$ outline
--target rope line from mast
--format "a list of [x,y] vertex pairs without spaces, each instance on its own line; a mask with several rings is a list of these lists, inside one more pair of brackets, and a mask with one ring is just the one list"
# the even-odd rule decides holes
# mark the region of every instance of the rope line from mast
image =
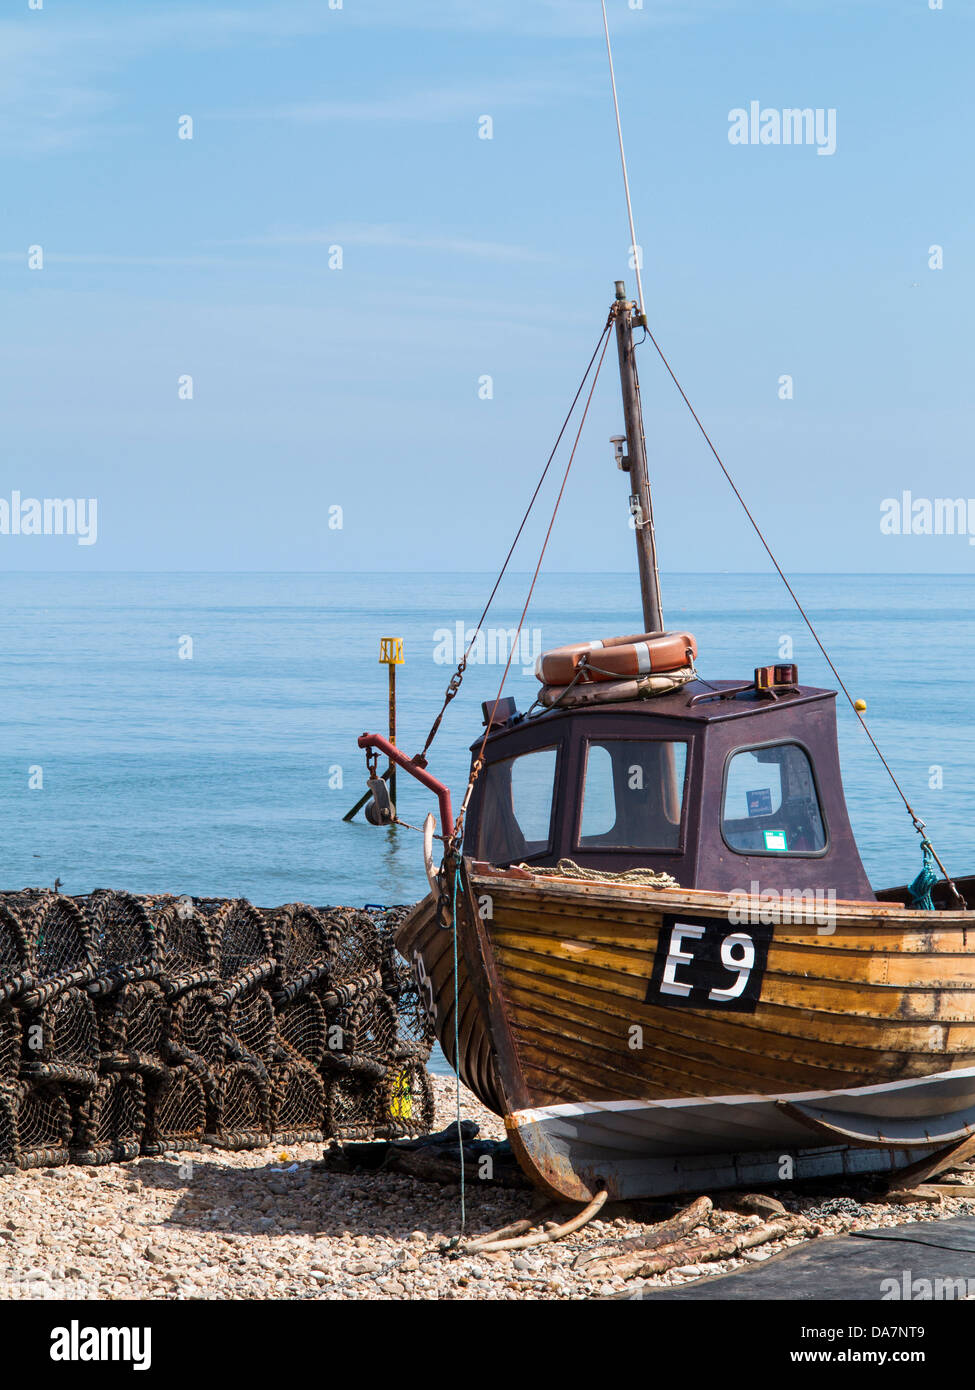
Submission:
[[561,503],[611,337],[613,318],[612,313],[604,330],[604,341],[562,480],[517,628],[514,642],[510,644],[510,650],[490,716],[485,722],[485,732],[477,755],[473,762],[470,778],[455,825],[451,848],[456,852],[463,840],[464,820],[473,789],[483,765],[483,755],[518,643]]
[[967,909],[967,904],[928,838],[925,824],[917,814],[901,786],[897,777],[876,740],[804,607],[781,567],[762,530],[716,448],[652,331],[647,326],[646,333],[694,420],[802,618],[891,780],[924,844],[928,846],[948,886],[963,910]]
[[448,706],[458,692],[465,673],[469,656],[489,610],[493,602],[539,494],[600,350],[604,337],[608,333],[612,320],[612,315],[604,327],[567,412],[554,444],[481,615],[473,631],[473,635],[447,687],[442,707],[431,727],[421,752],[412,760],[422,767],[426,765],[426,755],[437,733]]

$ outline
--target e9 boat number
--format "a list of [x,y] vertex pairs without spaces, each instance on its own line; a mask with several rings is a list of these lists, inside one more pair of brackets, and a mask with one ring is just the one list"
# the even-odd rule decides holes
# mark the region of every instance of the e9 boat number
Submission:
[[772,933],[771,926],[733,926],[726,922],[712,919],[666,916],[663,921],[646,999],[647,1003],[672,1007],[702,1008],[753,1013],[759,1001]]

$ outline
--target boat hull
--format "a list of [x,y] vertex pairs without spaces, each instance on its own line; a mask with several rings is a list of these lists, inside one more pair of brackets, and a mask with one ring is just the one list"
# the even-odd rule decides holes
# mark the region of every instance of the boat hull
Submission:
[[[801,917],[765,902],[688,890],[654,890],[611,882],[584,882],[467,865],[458,913],[458,997],[461,1003],[460,1074],[487,1105],[503,1114],[518,1159],[541,1187],[562,1197],[585,1200],[606,1185],[618,1196],[637,1197],[827,1173],[892,1171],[975,1131],[975,951],[975,913],[923,913],[884,903],[834,903],[827,921],[811,908]],[[401,948],[426,970],[442,1045],[453,1065],[453,934],[438,927],[430,898],[401,935]]]
[[624,1101],[542,1107],[515,1112],[506,1118],[506,1128],[521,1161],[550,1193],[586,1202],[604,1187],[621,1199],[834,1176],[893,1172],[975,1132],[975,1072],[964,1072],[879,1087],[829,1093],[806,1093],[785,1097],[742,1096],[673,1102]]

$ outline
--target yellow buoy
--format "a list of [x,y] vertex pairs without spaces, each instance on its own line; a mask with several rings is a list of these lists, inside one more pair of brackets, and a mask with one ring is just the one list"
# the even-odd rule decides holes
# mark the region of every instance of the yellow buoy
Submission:
[[863,713],[866,711],[867,707],[866,701],[859,699],[854,702],[854,709],[859,713]]

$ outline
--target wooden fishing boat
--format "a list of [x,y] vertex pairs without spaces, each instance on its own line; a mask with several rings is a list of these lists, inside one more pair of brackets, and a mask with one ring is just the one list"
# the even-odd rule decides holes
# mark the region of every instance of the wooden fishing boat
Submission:
[[[837,747],[835,691],[801,686],[794,666],[759,667],[750,681],[703,681],[694,673],[686,633],[684,666],[652,671],[663,625],[652,528],[637,527],[647,654],[628,652],[639,640],[565,649],[538,663],[542,676],[581,670],[581,680],[543,687],[539,710],[525,716],[506,698],[484,705],[484,731],[472,747],[472,779],[461,845],[455,834],[449,794],[425,767],[371,733],[359,741],[374,762],[381,751],[437,792],[448,853],[439,871],[429,862],[432,890],[399,929],[398,947],[416,968],[441,1046],[466,1085],[504,1120],[518,1159],[540,1187],[565,1199],[588,1200],[604,1187],[617,1197],[649,1196],[818,1175],[893,1171],[975,1132],[975,879],[939,882],[927,909],[913,904],[907,887],[874,892],[863,868],[846,809]],[[644,517],[651,514],[632,334],[638,308],[619,289],[612,317],[619,342],[629,471]],[[627,659],[651,669],[625,679]]]
[[[437,794],[445,855],[438,869],[432,855],[434,817],[428,815],[424,850],[431,892],[402,923],[396,943],[416,970],[442,1050],[465,1084],[501,1116],[522,1166],[541,1187],[560,1198],[643,1197],[815,1176],[897,1171],[975,1133],[975,878],[952,880],[905,797],[924,849],[924,870],[910,887],[874,891],[864,870],[848,817],[838,755],[835,691],[802,686],[795,665],[758,666],[748,680],[702,680],[693,636],[665,630],[633,330],[642,328],[678,387],[723,472],[732,480],[647,325],[638,263],[638,301],[629,300],[620,281],[604,332],[603,355],[616,331],[625,432],[611,441],[625,477],[636,539],[644,631],[630,636],[581,640],[539,658],[540,696],[524,715],[501,693],[486,705],[458,825],[447,789],[428,771],[426,754],[465,671],[462,659],[422,753],[411,759],[381,736],[365,733],[374,825],[393,822],[396,812],[376,765],[381,753]],[[797,598],[792,595],[844,692],[876,744]],[[781,578],[786,578],[745,507]]]

